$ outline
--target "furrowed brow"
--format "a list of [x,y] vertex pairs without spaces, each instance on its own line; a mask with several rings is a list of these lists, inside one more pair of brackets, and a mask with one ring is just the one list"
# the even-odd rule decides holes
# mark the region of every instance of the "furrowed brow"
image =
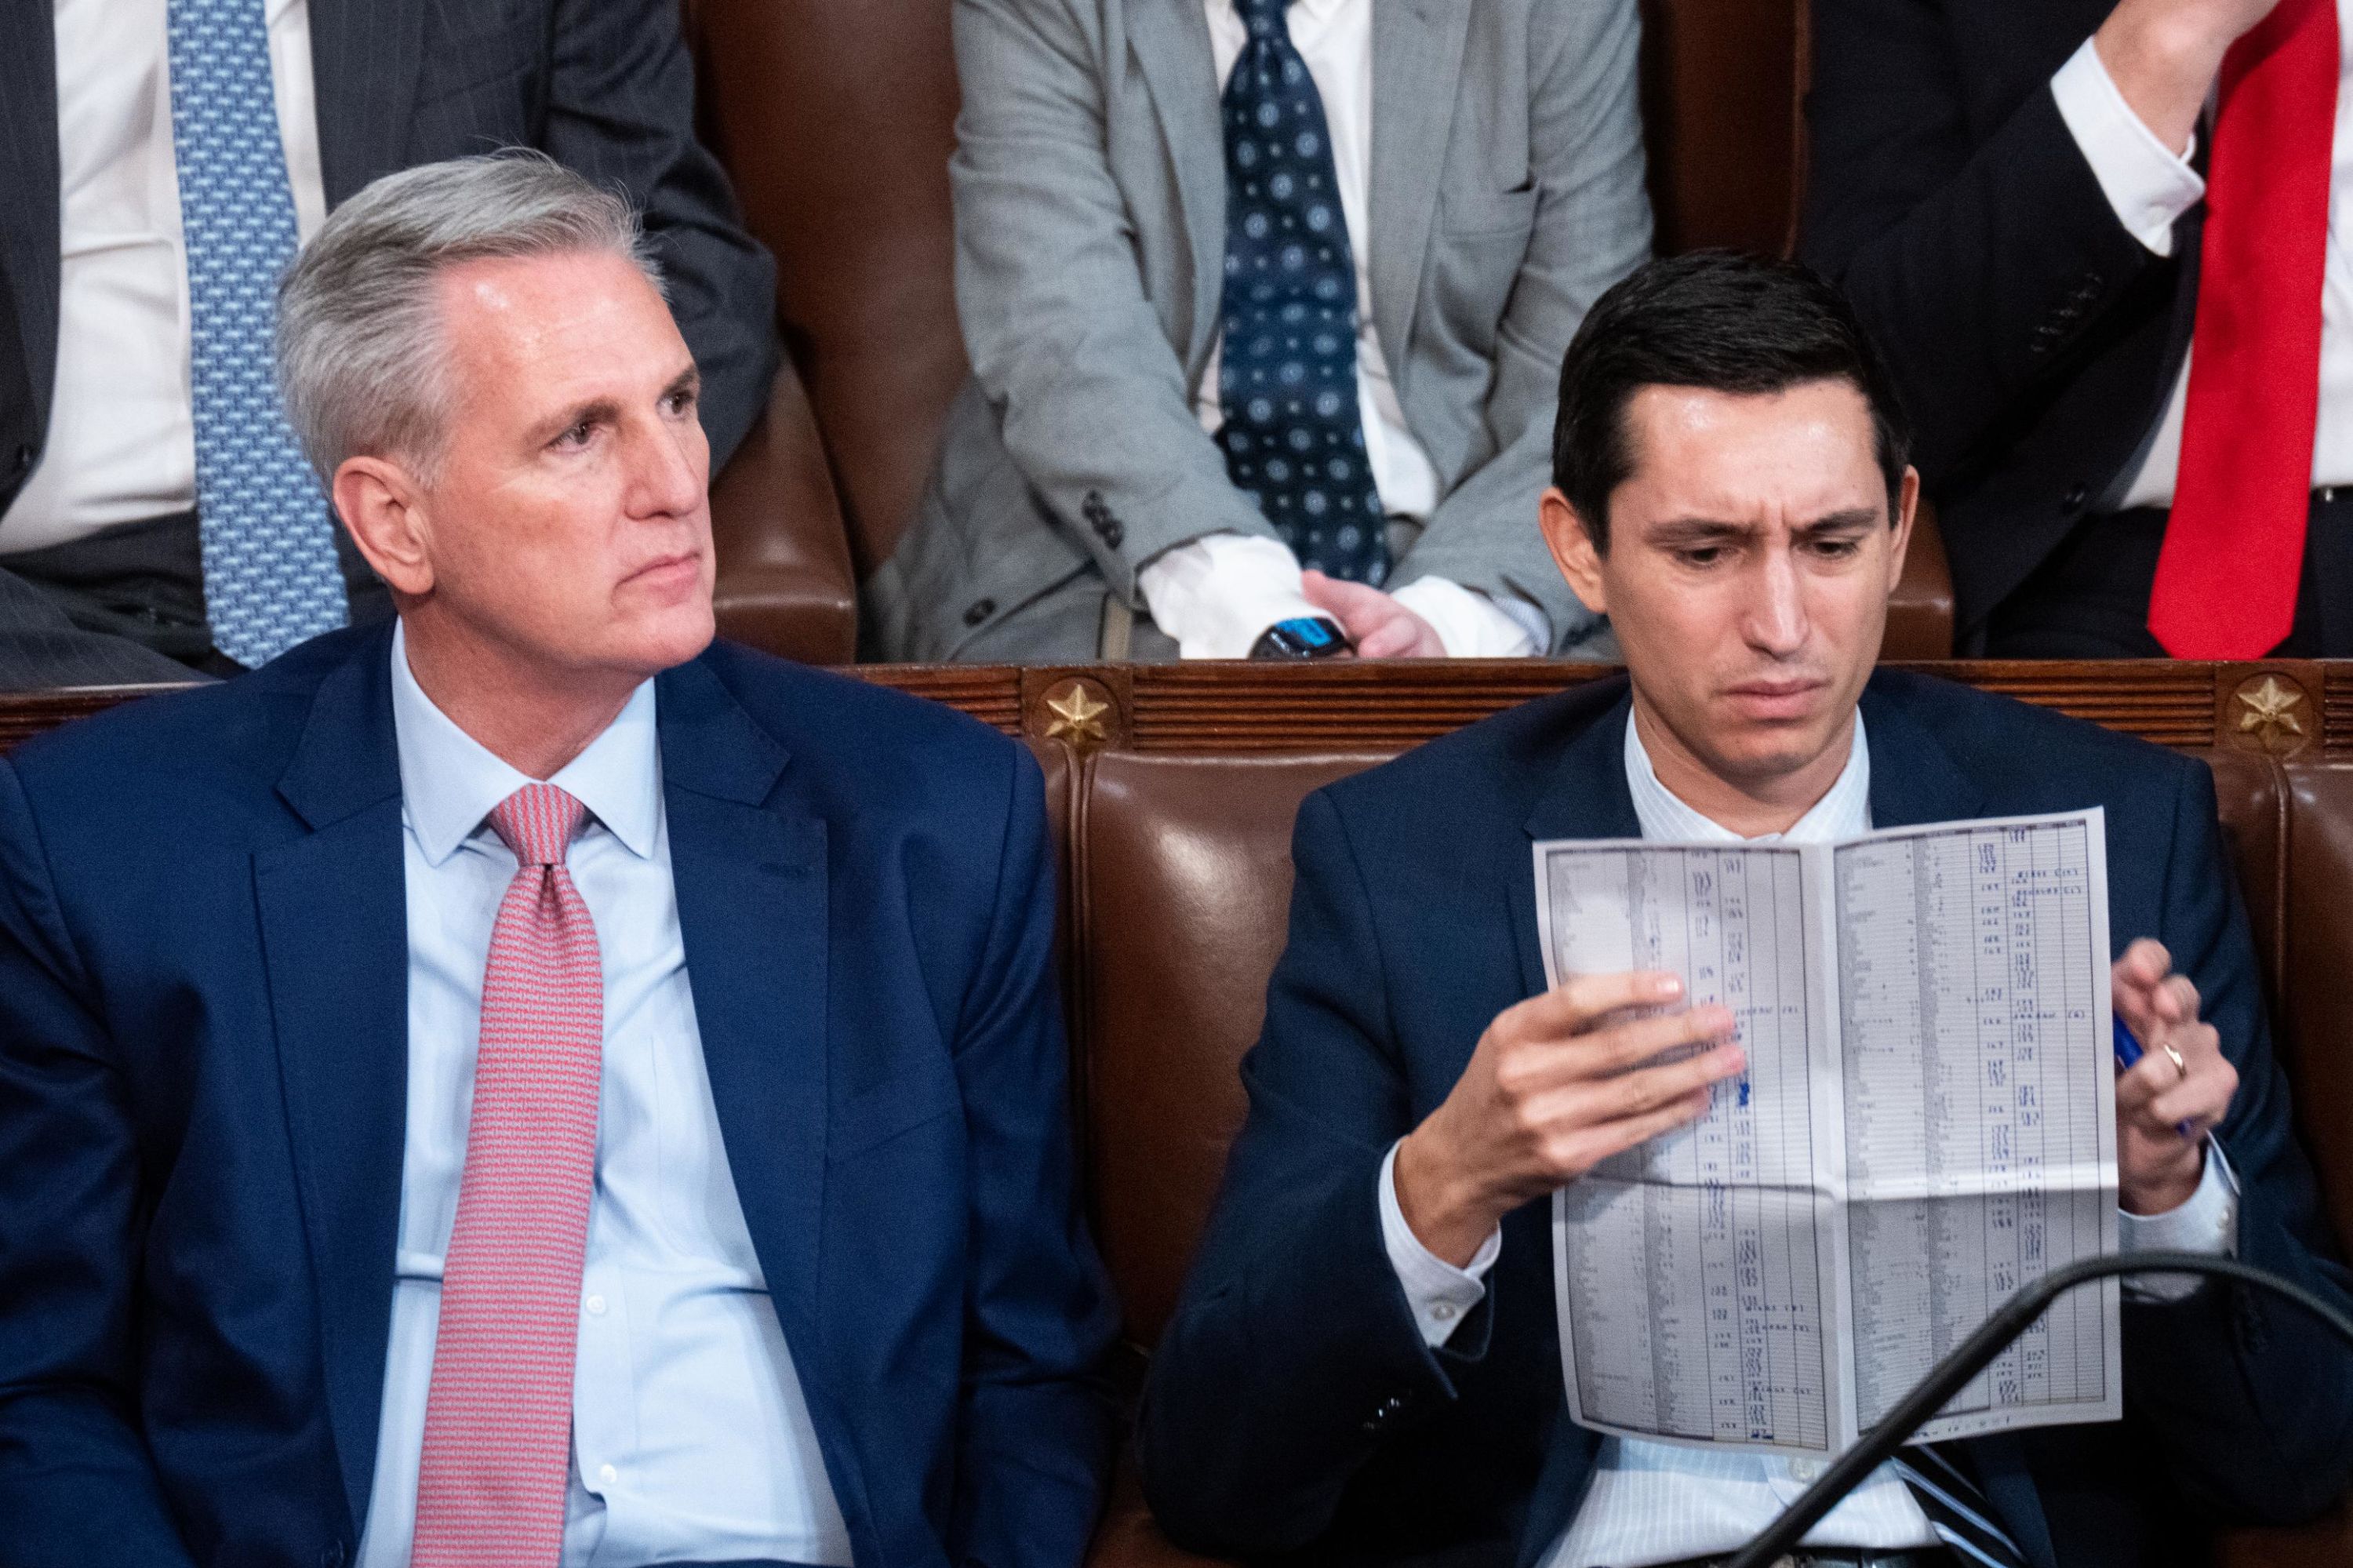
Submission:
[[1670,549],[1690,549],[1736,544],[1754,538],[1758,531],[1754,525],[1728,521],[1694,517],[1674,519],[1649,525],[1644,530],[1644,542],[1653,546]]
[[1850,508],[1824,515],[1797,527],[1793,532],[1800,539],[1813,539],[1865,533],[1882,524],[1883,516],[1876,508]]

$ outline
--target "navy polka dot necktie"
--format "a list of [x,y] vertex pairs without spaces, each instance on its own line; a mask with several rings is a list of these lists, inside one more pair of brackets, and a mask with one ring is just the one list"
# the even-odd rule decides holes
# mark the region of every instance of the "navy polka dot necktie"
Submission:
[[1357,388],[1356,275],[1325,119],[1317,89],[1288,34],[1282,0],[1235,0],[1249,34],[1223,92],[1227,181],[1227,228],[1219,397],[1225,417],[1218,436],[1231,480],[1258,506],[1304,565],[1335,577],[1378,585],[1389,570],[1383,508],[1367,463]]

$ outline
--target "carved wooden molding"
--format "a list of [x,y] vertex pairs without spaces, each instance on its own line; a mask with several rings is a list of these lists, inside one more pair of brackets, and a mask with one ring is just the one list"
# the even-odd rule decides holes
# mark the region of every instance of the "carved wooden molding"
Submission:
[[166,686],[94,687],[36,693],[0,693],[0,754],[44,731],[135,698],[180,688]]
[[[1104,748],[1149,752],[1392,752],[1538,696],[1614,673],[1609,666],[1537,661],[1392,662],[1300,663],[1182,663],[1032,668],[901,665],[859,667],[849,673],[948,705],[1036,746],[1066,747],[1075,761]],[[2153,662],[1952,662],[1894,666],[1956,679],[2179,748],[2226,747],[2301,761],[2353,755],[2353,661],[2197,663]],[[0,752],[52,726],[164,687],[0,694]]]
[[2303,753],[2319,737],[2324,717],[2322,705],[2315,699],[2321,683],[2288,671],[2267,669],[2242,678],[2224,694],[2218,682],[2218,739],[2231,747],[2285,759]]

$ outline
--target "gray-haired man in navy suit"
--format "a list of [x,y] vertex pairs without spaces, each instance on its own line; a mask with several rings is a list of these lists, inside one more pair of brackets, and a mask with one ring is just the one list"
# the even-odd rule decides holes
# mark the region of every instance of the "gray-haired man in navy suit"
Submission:
[[692,136],[692,76],[673,0],[527,0],[497,5],[406,0],[0,0],[0,689],[181,680],[251,667],[311,632],[389,613],[382,587],[339,533],[277,411],[269,373],[269,290],[283,264],[332,211],[380,175],[502,146],[532,147],[627,196],[645,215],[681,328],[702,371],[714,463],[723,463],[759,413],[775,367],[772,261],[743,231],[724,175]]

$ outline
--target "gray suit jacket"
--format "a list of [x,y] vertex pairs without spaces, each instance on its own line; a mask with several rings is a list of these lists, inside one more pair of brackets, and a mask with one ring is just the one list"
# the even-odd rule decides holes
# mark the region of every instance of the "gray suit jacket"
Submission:
[[[1214,531],[1271,534],[1268,522],[1229,482],[1220,452],[1198,426],[1191,397],[1219,334],[1225,233],[1222,129],[1203,0],[955,0],[955,37],[964,100],[954,161],[958,304],[975,375],[951,410],[938,469],[918,517],[869,592],[879,651],[900,659],[1005,655],[1007,624],[1084,580],[1140,608],[1135,572],[1166,549]],[[1436,575],[1542,605],[1561,647],[1594,623],[1560,578],[1535,529],[1562,352],[1592,300],[1646,256],[1650,239],[1636,83],[1639,27],[1635,0],[1375,0],[1369,237],[1374,317],[1409,426],[1440,473],[1440,501],[1389,582]]]

